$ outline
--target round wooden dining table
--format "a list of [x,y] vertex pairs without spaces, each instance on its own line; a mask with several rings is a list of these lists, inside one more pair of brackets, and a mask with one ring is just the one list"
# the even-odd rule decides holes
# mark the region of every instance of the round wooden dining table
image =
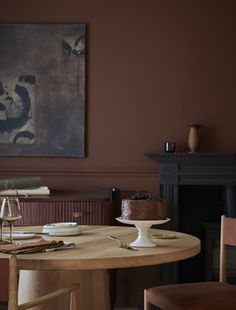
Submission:
[[[129,244],[137,238],[137,228],[128,226],[80,226],[82,232],[76,236],[59,237],[44,235],[36,235],[35,238],[43,238],[47,240],[58,240],[71,241],[76,244],[76,248],[54,251],[17,255],[18,261],[21,270],[19,281],[19,301],[24,302],[50,291],[50,290],[62,287],[69,283],[80,282],[79,295],[79,310],[110,310],[109,274],[107,270],[112,269],[156,265],[167,263],[176,262],[197,255],[200,251],[200,241],[197,237],[179,232],[156,229],[150,229],[149,232],[150,239],[157,245],[154,247],[145,247],[134,250],[120,248],[118,242],[108,237],[113,236],[118,238],[123,242]],[[57,300],[54,304],[50,304],[44,308],[39,307],[35,309],[62,310],[68,309],[69,299],[66,297]],[[43,227],[33,227],[25,226],[23,227],[17,227],[17,230],[40,233]],[[8,255],[0,253],[0,259],[7,259]],[[30,240],[25,240],[24,242],[30,242]]]

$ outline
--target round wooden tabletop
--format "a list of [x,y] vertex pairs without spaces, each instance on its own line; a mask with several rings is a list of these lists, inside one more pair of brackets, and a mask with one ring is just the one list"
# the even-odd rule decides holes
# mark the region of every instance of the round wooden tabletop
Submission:
[[[109,238],[111,235],[119,238],[120,240],[129,244],[137,238],[137,228],[128,226],[81,226],[81,234],[76,236],[58,237],[50,237],[46,235],[40,236],[38,234],[36,238],[70,241],[74,242],[79,247],[58,251],[17,255],[20,268],[24,269],[28,269],[32,268],[38,270],[75,270],[106,269],[145,266],[174,262],[192,257],[200,252],[200,240],[194,236],[178,232],[155,229],[150,229],[151,240],[156,243],[156,247],[144,248],[137,248],[137,251],[120,248],[116,241]],[[15,228],[15,230],[41,232],[43,227],[27,227]],[[8,255],[0,253],[0,259],[7,259]],[[166,238],[160,239],[160,234],[166,236],[175,237],[170,239]],[[35,237],[34,239],[22,240],[22,242],[36,241]]]

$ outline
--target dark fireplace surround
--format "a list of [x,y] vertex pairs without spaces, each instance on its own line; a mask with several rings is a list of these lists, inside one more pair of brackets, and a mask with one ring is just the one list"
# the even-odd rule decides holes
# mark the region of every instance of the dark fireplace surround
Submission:
[[209,267],[205,266],[206,259],[205,228],[207,223],[220,223],[220,217],[223,213],[227,216],[236,217],[236,155],[232,154],[200,153],[145,153],[145,155],[157,162],[159,167],[159,188],[160,196],[167,201],[168,209],[168,216],[171,220],[166,228],[193,234],[201,238],[202,246],[201,254],[194,258],[179,263],[165,266],[162,270],[162,282],[179,282],[200,281],[204,280],[205,274],[205,269]]

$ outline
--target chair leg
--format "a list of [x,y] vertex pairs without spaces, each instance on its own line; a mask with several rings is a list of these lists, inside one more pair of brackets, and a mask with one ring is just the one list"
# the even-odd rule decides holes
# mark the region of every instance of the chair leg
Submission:
[[9,259],[9,297],[8,306],[8,310],[17,310],[18,308],[18,293],[17,272],[17,261],[16,256],[11,256]]
[[70,295],[70,310],[78,310],[78,292],[77,288],[73,290]]
[[151,310],[151,304],[147,301],[146,294],[147,290],[144,290],[144,310]]

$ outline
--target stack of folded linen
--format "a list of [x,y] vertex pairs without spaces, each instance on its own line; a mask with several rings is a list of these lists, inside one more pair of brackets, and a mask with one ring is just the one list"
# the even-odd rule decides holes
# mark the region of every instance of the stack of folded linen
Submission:
[[41,232],[48,234],[52,236],[69,236],[78,235],[80,234],[80,230],[79,225],[75,222],[64,222],[60,223],[54,223],[48,224],[43,226],[43,231]]
[[51,193],[50,192],[47,186],[41,186],[41,181],[40,177],[19,177],[21,178],[9,179],[0,179],[0,196],[41,196],[48,195]]
[[0,191],[0,196],[23,196],[27,197],[32,196],[39,196],[50,195],[50,191],[47,186],[39,186],[41,187],[30,189],[20,189],[12,190],[12,189]]

